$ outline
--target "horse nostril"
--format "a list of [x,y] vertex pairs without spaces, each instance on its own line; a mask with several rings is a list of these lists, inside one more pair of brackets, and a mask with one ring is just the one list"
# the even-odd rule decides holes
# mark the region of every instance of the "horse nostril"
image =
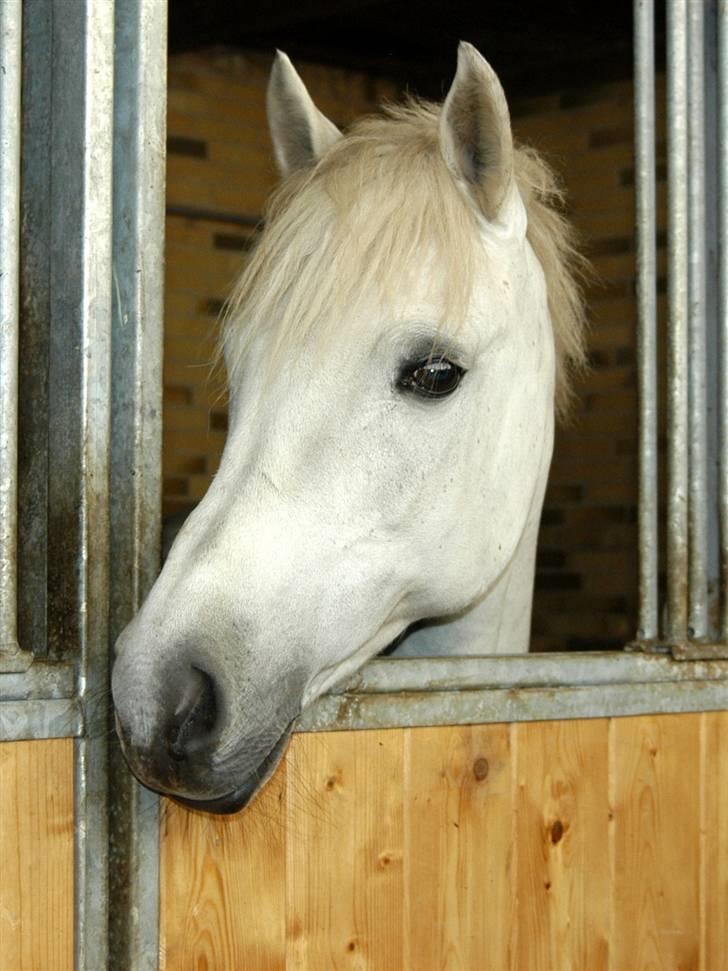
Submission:
[[218,713],[215,686],[211,676],[194,666],[190,668],[177,705],[168,723],[166,734],[168,750],[172,758],[178,761],[182,761],[208,743],[216,726]]

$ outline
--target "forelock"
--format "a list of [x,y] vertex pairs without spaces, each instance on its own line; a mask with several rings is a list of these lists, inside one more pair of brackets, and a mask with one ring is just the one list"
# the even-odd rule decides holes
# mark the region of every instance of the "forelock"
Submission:
[[[272,334],[272,357],[301,344],[313,334],[325,341],[341,335],[341,322],[367,319],[355,312],[362,302],[374,295],[386,306],[420,277],[424,258],[432,258],[442,270],[433,281],[433,297],[441,306],[441,328],[455,327],[466,315],[482,252],[479,221],[475,210],[453,180],[440,151],[438,128],[440,106],[411,100],[403,105],[387,107],[382,115],[361,120],[311,168],[287,177],[270,199],[263,230],[229,301],[224,318],[223,340],[229,380],[234,387],[251,343],[264,331]],[[543,160],[531,149],[516,149],[515,175],[528,215],[528,237],[545,272],[557,354],[557,409],[562,411],[569,396],[570,374],[584,363],[583,304],[575,273],[579,262],[571,227],[560,212],[561,196],[554,175]]]

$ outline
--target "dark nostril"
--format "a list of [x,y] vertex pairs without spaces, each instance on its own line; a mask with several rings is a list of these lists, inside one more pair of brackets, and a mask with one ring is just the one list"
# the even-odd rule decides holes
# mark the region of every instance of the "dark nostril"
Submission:
[[218,712],[215,686],[211,676],[193,665],[190,669],[182,689],[179,700],[168,724],[166,736],[169,753],[176,761],[182,761],[208,743],[216,725]]

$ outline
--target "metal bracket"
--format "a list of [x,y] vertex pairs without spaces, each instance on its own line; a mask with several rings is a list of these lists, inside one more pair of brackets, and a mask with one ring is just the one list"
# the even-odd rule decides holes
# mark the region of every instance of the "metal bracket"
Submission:
[[687,641],[673,642],[656,638],[647,640],[630,642],[624,647],[625,652],[665,655],[670,655],[674,661],[728,660],[728,643],[722,642],[694,641]]
[[16,641],[8,643],[0,644],[0,674],[7,673],[18,673],[27,671],[31,667],[34,658],[32,653],[22,649]]

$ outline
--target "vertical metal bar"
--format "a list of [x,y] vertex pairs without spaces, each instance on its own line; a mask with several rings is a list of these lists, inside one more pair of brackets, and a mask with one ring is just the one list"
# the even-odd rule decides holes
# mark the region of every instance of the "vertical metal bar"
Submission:
[[718,200],[719,222],[719,289],[720,381],[721,385],[720,402],[720,479],[719,496],[720,508],[722,596],[721,627],[722,640],[728,641],[728,4],[727,0],[718,0],[718,77],[719,119],[718,130],[719,152],[719,181]]
[[668,0],[667,13],[668,245],[668,327],[667,372],[668,459],[667,506],[667,635],[670,640],[684,641],[687,635],[688,529],[688,221],[688,194],[687,25],[687,0]]
[[47,579],[48,471],[48,387],[50,320],[51,209],[52,5],[45,0],[23,0],[22,150],[20,299],[21,303],[20,340],[18,583],[18,623],[20,644],[37,658],[48,655],[47,606]]
[[17,618],[18,408],[19,290],[19,221],[20,177],[22,8],[20,0],[4,0],[0,5],[0,658],[4,661],[19,656]]
[[707,453],[706,303],[707,240],[706,235],[706,181],[704,71],[704,4],[692,2],[688,9],[688,85],[689,115],[688,138],[689,256],[689,600],[688,633],[689,637],[704,638],[708,636],[708,478]]
[[[161,449],[163,289],[166,115],[166,0],[117,0],[115,44],[114,220],[114,311],[112,349],[112,495],[111,636],[113,641],[138,610],[159,569],[161,520]],[[135,782],[115,745],[112,750],[113,798],[111,821],[111,890],[115,904],[110,917],[110,968],[114,971],[153,971],[157,968],[159,900],[158,844],[159,824],[158,799]]]
[[720,449],[719,438],[720,389],[719,293],[718,252],[719,195],[718,190],[718,78],[717,13],[718,0],[704,0],[704,81],[705,161],[706,172],[705,183],[706,292],[706,337],[707,455],[707,511],[708,637],[715,642],[719,640],[720,616],[720,512],[719,491]]
[[655,116],[654,43],[654,0],[634,0],[634,67],[635,93],[634,114],[637,252],[639,423],[639,614],[638,640],[646,640],[658,637],[658,511],[657,432],[656,287]]
[[113,108],[113,0],[52,0],[52,92],[51,113],[52,203],[50,284],[49,459],[52,474],[49,483],[49,634],[53,654],[74,653],[77,659],[77,690],[84,717],[84,736],[76,742],[75,781],[76,838],[75,843],[76,971],[95,971],[108,965],[108,824],[107,706],[108,686],[108,493],[110,394],[112,150]]

